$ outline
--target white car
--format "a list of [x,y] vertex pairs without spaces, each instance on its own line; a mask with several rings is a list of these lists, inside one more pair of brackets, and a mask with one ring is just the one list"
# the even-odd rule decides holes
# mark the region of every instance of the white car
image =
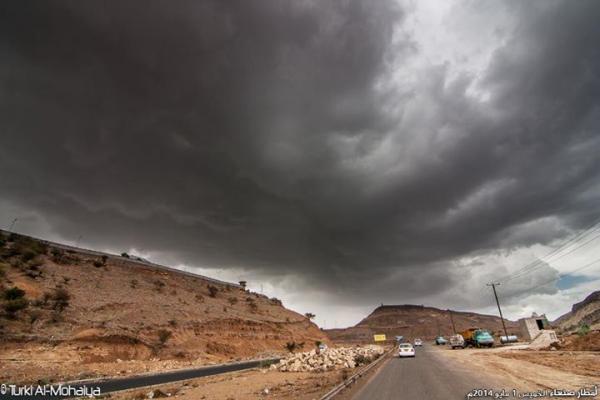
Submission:
[[415,357],[415,350],[411,343],[403,343],[399,345],[399,351],[398,355],[400,358],[405,357]]
[[417,338],[417,339],[414,340],[414,344],[415,348],[417,346],[422,346],[422,340]]

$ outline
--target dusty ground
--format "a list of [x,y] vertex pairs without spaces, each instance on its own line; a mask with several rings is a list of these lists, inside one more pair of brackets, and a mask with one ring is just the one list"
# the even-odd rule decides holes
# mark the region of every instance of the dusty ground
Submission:
[[[217,400],[253,400],[262,398],[269,399],[283,399],[306,400],[317,399],[343,380],[344,375],[348,372],[340,371],[333,371],[322,373],[311,373],[307,372],[289,373],[254,369],[241,372],[237,372],[185,381],[167,385],[161,385],[159,390],[167,396],[185,400],[200,400],[204,399]],[[121,400],[145,399],[152,388],[130,391],[113,395],[109,398]],[[268,395],[264,390],[268,389]]]
[[587,385],[600,384],[600,353],[594,352],[529,351],[525,350],[510,350],[505,348],[487,349],[473,349],[453,350],[446,348],[440,350],[449,358],[463,366],[485,370],[497,375],[505,381],[510,383],[514,388],[522,390],[563,388],[575,390]]
[[[226,362],[285,352],[286,342],[304,343],[305,349],[312,348],[317,340],[329,343],[326,335],[304,316],[283,307],[279,300],[233,286],[215,283],[203,279],[143,266],[121,257],[110,257],[104,261],[101,257],[44,247],[30,242],[19,244],[6,242],[0,249],[0,292],[13,287],[23,289],[27,306],[12,317],[0,307],[0,382],[29,383],[40,380],[49,382],[150,371]],[[66,304],[60,305],[55,297],[59,290],[67,294]],[[5,300],[0,298],[0,306],[5,306]]]
[[562,337],[559,345],[555,347],[560,350],[571,351],[591,351],[600,352],[600,331],[592,331],[587,334],[588,335],[580,336],[576,334]]
[[[560,351],[511,351],[513,352],[498,353],[498,356],[505,358],[529,362],[529,363],[551,367],[564,372],[567,372],[582,376],[586,376],[600,378],[600,353],[596,352],[582,352]],[[600,381],[600,379],[595,380]]]

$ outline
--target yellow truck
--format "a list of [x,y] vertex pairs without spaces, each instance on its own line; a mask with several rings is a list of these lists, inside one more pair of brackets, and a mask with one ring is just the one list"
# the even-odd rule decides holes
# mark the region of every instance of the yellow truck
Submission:
[[460,333],[463,337],[465,342],[465,346],[482,347],[492,347],[494,344],[494,340],[491,334],[486,330],[478,328],[470,328]]

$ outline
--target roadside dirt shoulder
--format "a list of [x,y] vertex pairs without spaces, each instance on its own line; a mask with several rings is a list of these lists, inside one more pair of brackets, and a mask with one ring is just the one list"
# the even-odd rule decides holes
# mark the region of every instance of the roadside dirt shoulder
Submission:
[[574,390],[600,382],[600,354],[587,352],[538,352],[522,350],[508,350],[500,349],[492,351],[485,349],[478,350],[472,349],[456,350],[444,349],[439,352],[456,364],[488,374],[503,381],[512,388],[521,390],[546,389],[560,388]]

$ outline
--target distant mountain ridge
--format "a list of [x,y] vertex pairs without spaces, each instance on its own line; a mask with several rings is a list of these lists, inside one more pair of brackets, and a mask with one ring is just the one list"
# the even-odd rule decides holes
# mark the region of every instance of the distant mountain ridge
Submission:
[[[373,334],[386,334],[390,339],[396,336],[403,336],[409,339],[415,338],[432,339],[440,334],[447,337],[453,333],[452,325],[449,311],[422,305],[405,304],[407,305],[381,305],[355,326],[343,329],[335,329],[325,330],[332,340],[340,342],[354,342],[373,341]],[[473,327],[478,327],[489,330],[496,334],[504,334],[500,317],[463,311],[451,311],[457,332]],[[518,323],[504,319],[509,334],[518,334]]]
[[594,291],[582,301],[573,305],[571,311],[563,315],[554,321],[552,325],[556,327],[559,331],[567,333],[577,330],[581,325],[586,324],[592,329],[595,330],[600,329],[600,291]]

